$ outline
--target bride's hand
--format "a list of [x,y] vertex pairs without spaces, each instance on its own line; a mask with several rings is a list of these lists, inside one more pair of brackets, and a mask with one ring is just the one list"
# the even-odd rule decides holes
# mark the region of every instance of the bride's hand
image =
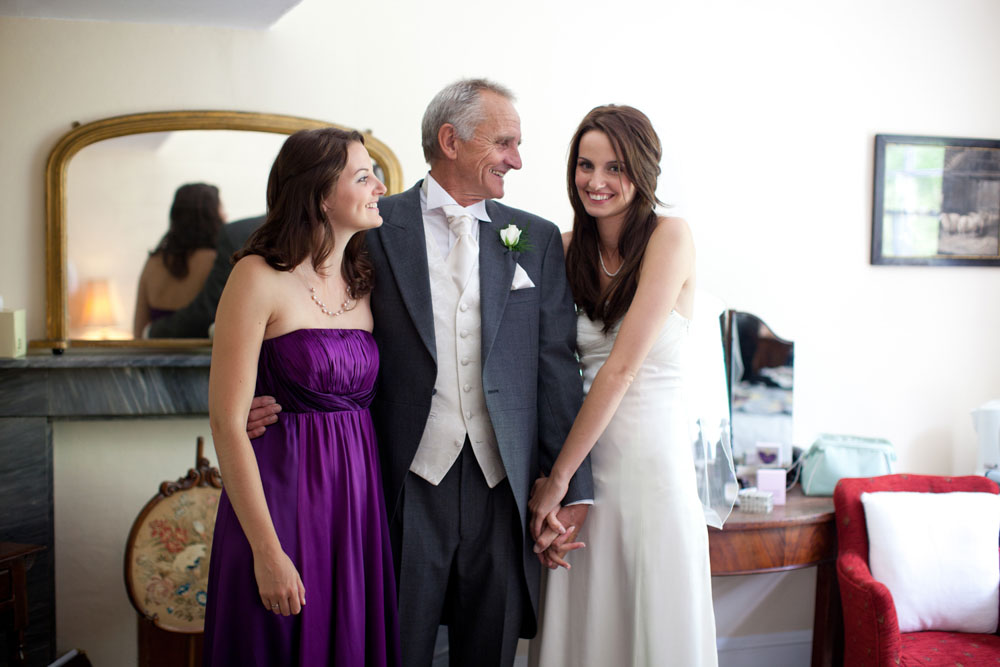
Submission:
[[532,514],[531,521],[531,532],[533,539],[537,540],[541,533],[548,518],[551,525],[562,534],[565,530],[555,517],[555,513],[558,509],[560,501],[565,497],[568,489],[568,483],[560,483],[555,477],[540,477],[533,485],[531,497],[529,501],[529,508]]

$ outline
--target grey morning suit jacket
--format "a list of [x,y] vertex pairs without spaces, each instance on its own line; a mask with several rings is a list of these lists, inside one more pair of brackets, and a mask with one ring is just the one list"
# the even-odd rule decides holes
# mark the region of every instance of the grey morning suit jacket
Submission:
[[[557,226],[539,217],[488,199],[485,206],[493,222],[480,222],[479,255],[482,333],[482,377],[486,403],[497,438],[499,449],[524,528],[523,564],[533,609],[537,611],[540,565],[527,536],[527,504],[531,487],[541,470],[549,471],[582,403],[582,381],[575,355],[576,322],[571,294],[566,277],[561,239]],[[420,182],[408,191],[379,200],[382,227],[367,232],[366,241],[375,269],[375,285],[371,300],[381,367],[372,409],[382,463],[384,488],[390,524],[397,512],[404,479],[417,450],[429,412],[436,375],[436,350],[428,264],[420,197]],[[594,497],[589,458],[573,478],[565,502]],[[521,253],[509,251],[500,241],[499,230],[513,223],[525,233],[533,248]],[[510,291],[517,262],[526,272],[536,287]],[[535,614],[526,614],[522,636],[535,634]]]

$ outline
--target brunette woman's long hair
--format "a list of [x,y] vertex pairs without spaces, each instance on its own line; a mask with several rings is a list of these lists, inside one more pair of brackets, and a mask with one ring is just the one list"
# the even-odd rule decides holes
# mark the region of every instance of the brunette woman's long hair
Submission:
[[[308,257],[318,273],[334,247],[334,233],[322,209],[322,201],[328,196],[346,165],[349,145],[354,142],[364,143],[363,135],[355,131],[344,131],[334,127],[297,131],[285,141],[271,169],[267,186],[267,213],[265,221],[250,237],[242,249],[234,255],[234,262],[248,255],[259,255],[273,268],[280,271],[290,271]],[[352,298],[360,299],[372,290],[373,267],[365,249],[363,232],[357,232],[345,247],[341,272]]]
[[[654,207],[661,203],[656,197],[655,191],[660,170],[661,143],[648,118],[641,112],[630,106],[608,105],[594,108],[585,116],[572,139],[567,171],[568,194],[574,211],[573,234],[566,255],[567,275],[576,305],[586,313],[591,320],[603,322],[606,334],[624,317],[636,292],[640,265],[648,242],[658,222]],[[625,174],[635,187],[634,197],[626,212],[618,243],[618,252],[623,261],[621,267],[605,291],[600,288],[599,241],[596,220],[586,212],[575,183],[580,141],[589,131],[599,131],[607,136]]]
[[160,255],[169,273],[176,279],[183,279],[189,274],[189,258],[194,250],[204,248],[214,249],[219,231],[224,222],[221,216],[219,192],[216,186],[203,183],[189,183],[181,186],[176,190],[169,215],[170,221],[168,230],[150,256]]

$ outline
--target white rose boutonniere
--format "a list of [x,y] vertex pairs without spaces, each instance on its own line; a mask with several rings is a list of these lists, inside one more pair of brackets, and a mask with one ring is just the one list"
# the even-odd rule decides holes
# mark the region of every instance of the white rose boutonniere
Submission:
[[527,232],[512,224],[507,224],[509,225],[499,232],[500,238],[505,247],[510,251],[519,252],[524,252],[530,249]]

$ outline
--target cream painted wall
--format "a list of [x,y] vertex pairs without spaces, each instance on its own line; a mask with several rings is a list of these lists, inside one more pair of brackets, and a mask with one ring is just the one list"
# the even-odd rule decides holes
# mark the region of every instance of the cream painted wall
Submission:
[[59,655],[72,648],[85,649],[93,664],[111,667],[137,664],[136,613],[128,600],[123,577],[124,545],[137,514],[158,491],[161,482],[183,478],[196,462],[196,437],[206,437],[205,455],[216,462],[207,419],[133,420],[102,422],[56,422],[53,430],[54,446],[54,474],[57,641]]
[[[72,123],[139,111],[218,108],[295,114],[374,130],[401,158],[407,183],[424,173],[418,138],[421,112],[434,91],[461,75],[487,75],[511,86],[520,97],[525,169],[508,177],[507,201],[566,224],[570,215],[564,192],[566,144],[578,119],[596,103],[630,103],[650,114],[666,148],[660,195],[690,220],[696,234],[701,286],[738,308],[760,314],[779,334],[797,341],[795,440],[807,445],[819,431],[885,436],[897,445],[900,471],[966,473],[975,469],[976,445],[968,410],[1000,394],[1000,270],[985,268],[872,267],[868,264],[873,140],[875,132],[1000,138],[1000,39],[1000,4],[992,0],[851,0],[839,3],[799,3],[788,0],[660,0],[612,6],[605,2],[545,3],[511,0],[502,7],[456,2],[407,3],[351,4],[306,0],[267,32],[199,28],[0,18],[0,198],[4,203],[0,256],[0,291],[9,306],[28,308],[30,337],[41,338],[44,325],[44,213],[42,177],[47,152]],[[780,583],[757,608],[773,632],[808,628],[810,619],[795,605],[783,605]],[[174,421],[143,426],[143,451],[187,442],[189,434]],[[59,643],[67,648],[88,605],[61,589]],[[759,584],[742,585],[727,579],[717,585],[717,600],[750,610]],[[57,522],[73,524],[86,491],[57,491]],[[764,632],[759,626],[728,612],[720,617],[720,635]],[[98,425],[67,424],[56,429],[57,469],[69,440]],[[131,456],[136,443],[109,424],[101,440]],[[789,580],[809,606],[809,576]],[[84,477],[105,472],[84,457],[76,464]],[[124,459],[115,465],[124,477],[143,465]],[[59,581],[74,577],[62,559],[57,562]]]

